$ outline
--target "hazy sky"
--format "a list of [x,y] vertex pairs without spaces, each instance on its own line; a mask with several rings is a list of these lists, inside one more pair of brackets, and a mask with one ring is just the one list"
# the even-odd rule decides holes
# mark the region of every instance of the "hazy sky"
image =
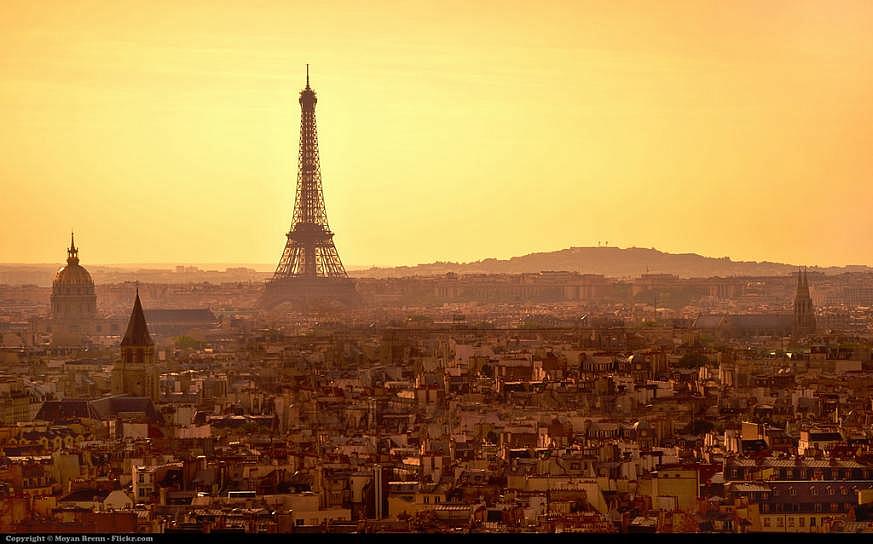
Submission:
[[615,245],[809,264],[873,263],[873,1],[566,1],[304,2],[3,0],[0,12],[0,262],[62,262],[71,227],[76,229],[83,264],[130,262],[277,262],[292,218],[300,116],[297,94],[304,84],[304,64],[312,64],[327,212],[345,265],[396,264],[502,257],[608,241]]

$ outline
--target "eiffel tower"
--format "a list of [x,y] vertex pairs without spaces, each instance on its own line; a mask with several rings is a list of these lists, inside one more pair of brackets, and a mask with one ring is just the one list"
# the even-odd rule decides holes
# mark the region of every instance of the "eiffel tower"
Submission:
[[287,234],[287,241],[281,258],[273,276],[266,284],[262,305],[268,308],[284,303],[289,303],[300,309],[348,307],[360,304],[360,297],[353,282],[348,276],[339,257],[328,222],[322,188],[315,113],[316,95],[309,82],[309,67],[307,64],[305,89],[300,92],[301,122],[298,164],[297,189],[291,230]]

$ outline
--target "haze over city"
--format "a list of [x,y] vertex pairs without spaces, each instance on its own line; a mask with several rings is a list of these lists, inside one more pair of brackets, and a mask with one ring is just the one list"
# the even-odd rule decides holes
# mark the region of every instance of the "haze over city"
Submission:
[[566,2],[266,3],[258,10],[245,3],[183,2],[7,2],[0,20],[0,190],[0,216],[8,226],[0,234],[0,262],[58,262],[71,229],[75,229],[88,263],[173,262],[275,263],[290,222],[294,196],[299,116],[296,100],[306,62],[319,95],[319,134],[326,201],[337,246],[350,267],[501,258],[598,242],[739,259],[827,265],[873,264],[873,246],[857,242],[873,230],[868,204],[873,198],[873,43],[870,39],[873,4],[866,2]]
[[866,1],[403,1],[9,0],[0,5],[0,536],[4,542],[185,542],[394,534],[608,535],[621,542],[656,534],[873,534],[873,152],[873,3]]

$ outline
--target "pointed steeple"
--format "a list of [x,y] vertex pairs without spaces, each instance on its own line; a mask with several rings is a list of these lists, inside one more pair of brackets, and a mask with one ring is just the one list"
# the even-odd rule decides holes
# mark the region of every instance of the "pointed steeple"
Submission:
[[310,87],[309,72],[309,65],[307,62],[306,67],[306,89],[309,89]]
[[798,275],[796,292],[794,304],[794,331],[796,336],[809,335],[815,333],[816,325],[814,309],[810,293],[807,272],[805,268],[798,270]]
[[136,297],[125,335],[121,343],[121,347],[134,346],[149,346],[153,345],[148,329],[137,286]]
[[797,294],[799,297],[806,298],[810,297],[810,293],[809,288],[807,271],[805,267],[799,270],[798,275],[797,290]]
[[67,263],[71,265],[74,264],[78,264],[79,261],[78,256],[78,250],[75,245],[74,238],[74,234],[71,230],[71,241],[70,246],[67,251],[68,255]]

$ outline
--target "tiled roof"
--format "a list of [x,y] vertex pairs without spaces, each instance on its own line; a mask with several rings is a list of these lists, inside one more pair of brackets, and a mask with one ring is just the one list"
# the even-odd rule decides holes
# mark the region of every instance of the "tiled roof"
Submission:
[[90,404],[87,400],[66,399],[58,401],[46,401],[40,408],[36,416],[35,420],[48,421],[54,423],[82,418],[99,419],[99,415]]
[[145,311],[146,320],[150,323],[154,324],[179,322],[190,323],[213,323],[217,321],[216,316],[208,309],[154,309]]
[[148,420],[156,422],[161,421],[161,416],[156,410],[151,399],[147,397],[136,397],[124,395],[118,395],[105,397],[92,401],[91,404],[99,415],[101,419],[106,419],[121,413],[143,413]]

